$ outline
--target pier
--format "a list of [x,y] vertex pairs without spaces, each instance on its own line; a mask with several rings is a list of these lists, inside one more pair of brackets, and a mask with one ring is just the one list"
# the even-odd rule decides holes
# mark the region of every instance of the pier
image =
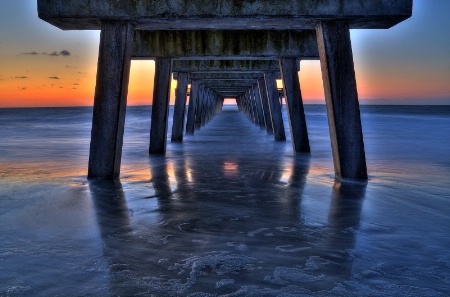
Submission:
[[320,59],[336,179],[368,179],[350,35],[349,29],[387,29],[409,18],[412,13],[412,0],[387,0],[373,1],[343,0],[325,1],[281,0],[269,5],[267,1],[190,1],[172,0],[160,2],[149,0],[126,1],[90,0],[81,5],[78,0],[38,0],[38,17],[64,30],[101,30],[100,44],[95,95],[88,176],[114,178],[120,176],[120,169],[131,59],[154,59],[156,64],[149,148],[150,154],[166,154],[170,84],[174,72],[179,82],[175,106],[172,141],[182,142],[187,98],[187,85],[191,84],[185,133],[192,134],[208,122],[221,109],[224,98],[235,98],[240,110],[262,129],[273,135],[275,141],[284,141],[286,137],[281,116],[281,109],[276,82],[277,77],[282,78],[293,148],[296,153],[307,154],[311,150],[298,77],[299,61],[306,59]]

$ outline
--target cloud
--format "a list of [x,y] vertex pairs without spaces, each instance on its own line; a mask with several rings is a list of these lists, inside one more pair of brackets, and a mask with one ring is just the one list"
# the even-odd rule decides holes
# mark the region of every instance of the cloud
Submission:
[[75,83],[72,85],[76,86],[79,86],[79,83]]
[[49,77],[51,79],[57,80],[61,79],[57,76],[53,76]]
[[17,76],[14,78],[19,79],[28,79],[28,77],[26,76]]
[[34,51],[30,52],[21,53],[24,55],[38,55],[40,54]]
[[[63,49],[65,50],[58,51],[54,51],[51,53],[44,52],[40,53],[43,55],[52,56],[63,56],[68,57],[66,56],[71,56],[71,52],[68,52],[70,51]],[[30,51],[32,52],[27,52],[21,53],[24,55],[40,55],[39,53],[35,51]]]
[[27,87],[18,87],[19,90],[23,90],[22,91],[27,89]]
[[60,50],[62,51],[57,52],[59,51],[55,51],[52,53],[47,55],[52,56],[71,56],[71,53],[67,50]]
[[67,50],[63,50],[58,53],[62,56],[69,56],[72,54]]

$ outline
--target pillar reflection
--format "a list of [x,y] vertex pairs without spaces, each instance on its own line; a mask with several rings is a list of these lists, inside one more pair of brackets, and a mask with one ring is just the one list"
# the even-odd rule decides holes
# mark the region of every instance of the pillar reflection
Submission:
[[354,256],[354,251],[360,223],[361,212],[366,191],[367,183],[344,183],[336,182],[332,188],[331,203],[328,217],[328,221],[325,258],[330,261],[329,268],[330,277],[334,275],[337,277],[347,279],[351,278]]
[[102,179],[91,179],[89,182],[89,188],[95,208],[97,218],[100,228],[102,238],[107,238],[112,234],[119,234],[128,232],[129,228],[129,211],[127,207],[125,196],[120,180]]

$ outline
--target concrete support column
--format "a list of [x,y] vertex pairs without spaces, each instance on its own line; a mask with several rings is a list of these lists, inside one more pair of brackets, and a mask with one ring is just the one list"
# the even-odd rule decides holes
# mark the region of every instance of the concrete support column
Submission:
[[241,95],[239,96],[238,97],[236,101],[238,106],[239,111],[245,113],[244,107],[243,104],[243,96]]
[[243,95],[242,96],[244,112],[248,118],[248,119],[252,121],[251,111],[250,110],[249,106],[247,90],[243,93]]
[[197,106],[195,114],[195,120],[194,127],[196,130],[200,130],[201,126],[201,117],[204,106],[205,92],[205,90],[204,85],[200,85],[199,88],[197,99]]
[[167,136],[169,109],[171,74],[171,66],[172,62],[170,58],[160,58],[155,60],[155,70],[154,89],[153,96],[152,113],[150,135],[150,143],[149,154],[159,154],[164,155],[166,151]]
[[218,95],[217,107],[216,114],[220,113],[223,109],[224,102],[224,98],[220,98]]
[[299,81],[299,78],[297,70],[297,62],[295,58],[283,58],[279,60],[282,76],[287,109],[290,127],[292,141],[294,152],[310,153],[310,148],[308,134],[304,110]]
[[203,111],[201,117],[201,125],[202,127],[205,126],[208,120],[208,116],[210,108],[211,93],[210,89],[205,89],[205,99]]
[[252,88],[251,86],[249,91],[251,95],[251,97],[254,113],[255,121],[255,125],[259,126],[260,124],[260,119],[261,119],[259,115],[259,110],[260,112],[257,102],[256,98],[257,99],[255,91],[253,87]]
[[255,100],[258,117],[258,122],[261,129],[264,130],[266,129],[266,125],[264,115],[260,94],[257,83],[252,87],[252,92],[254,96],[254,100]]
[[267,133],[269,134],[273,134],[273,128],[272,121],[270,113],[269,100],[267,95],[267,91],[265,82],[264,78],[260,78],[259,80],[258,78],[258,88],[261,100],[263,110]]
[[130,23],[110,22],[102,22],[96,84],[93,113],[88,174],[89,178],[101,177],[106,178],[117,178],[120,174],[124,127],[131,60],[133,35],[134,31],[133,27]]
[[276,82],[275,74],[272,72],[266,72],[265,75],[266,84],[268,97],[269,97],[269,103],[272,121],[275,141],[286,141],[283,119],[282,118],[281,106],[278,93]]
[[341,21],[329,21],[318,24],[316,29],[322,73],[328,117],[333,156],[336,178],[341,179],[367,179],[367,171],[358,97],[357,92],[349,27],[348,23]]
[[249,99],[249,104],[251,112],[252,122],[256,125],[258,125],[258,116],[257,111],[253,94],[252,88],[249,88],[247,91],[248,101]]
[[188,113],[186,127],[186,134],[191,135],[195,134],[194,133],[195,127],[195,115],[198,103],[198,97],[199,81],[197,80],[192,80],[191,85]]
[[179,72],[178,75],[176,94],[173,119],[172,136],[171,138],[172,142],[183,142],[183,133],[184,123],[186,104],[187,95],[188,79],[188,73],[184,72]]

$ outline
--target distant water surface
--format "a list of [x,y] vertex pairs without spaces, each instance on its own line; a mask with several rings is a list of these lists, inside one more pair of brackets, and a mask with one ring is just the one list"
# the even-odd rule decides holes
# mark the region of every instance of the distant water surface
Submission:
[[283,109],[288,142],[280,143],[254,125],[233,106],[229,106],[193,136],[185,137],[183,144],[171,144],[169,135],[166,157],[148,156],[151,107],[128,107],[125,131],[121,180],[86,180],[92,108],[0,109],[0,296],[345,296],[450,296],[450,106],[361,106],[365,145],[370,181],[366,183],[335,183],[325,106],[305,105],[312,153],[309,155],[293,155],[287,118]]

